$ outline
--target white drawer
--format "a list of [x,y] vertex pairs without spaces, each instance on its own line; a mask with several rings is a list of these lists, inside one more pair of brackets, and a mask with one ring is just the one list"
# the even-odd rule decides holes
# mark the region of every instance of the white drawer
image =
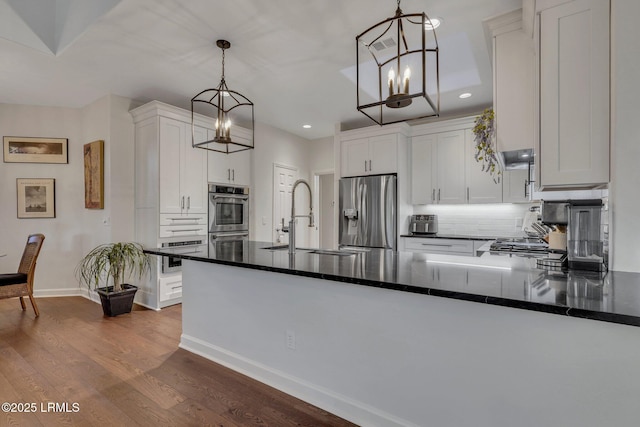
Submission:
[[474,244],[473,240],[455,239],[429,238],[407,238],[405,244],[405,250],[412,252],[439,253],[474,256]]
[[193,225],[174,225],[160,226],[159,237],[163,238],[168,237],[178,237],[201,236],[207,236],[207,225],[205,224],[201,225],[195,224]]
[[186,215],[172,214],[160,214],[159,223],[160,226],[195,225],[207,225],[207,214],[190,214]]
[[172,299],[181,298],[182,294],[182,274],[164,277],[159,278],[159,298],[161,302],[167,301]]

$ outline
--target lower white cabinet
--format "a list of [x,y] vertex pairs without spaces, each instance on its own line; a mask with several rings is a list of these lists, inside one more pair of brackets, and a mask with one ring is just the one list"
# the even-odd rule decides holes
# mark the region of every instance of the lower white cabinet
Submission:
[[409,238],[405,238],[405,251],[412,252],[432,253],[457,255],[474,256],[474,240],[458,239],[434,238],[417,238],[411,237]]
[[174,299],[182,297],[182,274],[172,275],[173,276],[160,277],[158,281],[159,287],[159,298],[161,302],[165,302]]

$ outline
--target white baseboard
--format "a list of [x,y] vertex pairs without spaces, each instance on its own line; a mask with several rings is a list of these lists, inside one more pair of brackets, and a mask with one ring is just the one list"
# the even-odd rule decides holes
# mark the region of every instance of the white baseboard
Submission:
[[239,355],[193,337],[182,334],[179,347],[213,361],[240,373],[277,389],[361,426],[420,427],[415,424],[391,414],[379,410],[361,402],[351,399],[336,392],[319,386],[256,362]]
[[58,289],[38,289],[34,290],[34,297],[39,298],[54,297],[77,296],[83,296],[83,289],[79,288],[62,288]]

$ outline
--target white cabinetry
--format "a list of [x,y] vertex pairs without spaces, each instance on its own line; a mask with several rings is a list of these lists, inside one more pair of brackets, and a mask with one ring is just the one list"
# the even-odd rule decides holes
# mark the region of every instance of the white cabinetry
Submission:
[[[191,112],[156,101],[152,101],[131,111],[135,126],[135,239],[145,247],[158,248],[162,243],[189,240],[201,240],[206,244],[207,234],[207,150],[192,148],[191,127]],[[157,309],[181,302],[181,276],[180,272],[162,273],[162,263],[159,258],[147,281],[139,284],[139,290],[136,295],[136,302],[152,309]],[[195,141],[204,141],[207,136],[207,119],[196,115]]]
[[341,154],[341,174],[343,177],[393,173],[397,173],[397,134],[393,134],[383,135],[342,141]]
[[559,5],[538,11],[539,54],[540,116],[539,183],[541,188],[595,187],[609,182],[609,121],[610,87],[609,70],[610,34],[609,30],[610,10],[609,0],[574,0],[567,2],[541,2],[543,7],[551,3]]
[[[175,214],[203,214],[207,212],[207,189],[206,182],[207,160],[205,151],[191,146],[190,124],[185,122],[166,117],[160,117],[159,141],[160,159],[159,189],[160,193],[160,213]],[[206,136],[206,129],[197,127],[195,135],[203,140]]]
[[[212,151],[208,151],[208,181],[216,183],[231,184],[245,186],[250,186],[251,182],[251,156],[252,150],[246,150],[229,154]],[[249,143],[251,136],[249,131],[235,127],[232,130],[232,137],[236,140],[245,140]],[[209,130],[209,139],[212,139],[215,131]]]
[[413,204],[453,204],[476,203],[498,203],[502,201],[502,183],[495,183],[491,175],[483,171],[480,164],[475,161],[474,156],[475,148],[472,131],[473,119],[469,118],[461,121],[457,119],[454,123],[440,122],[437,127],[423,127],[417,131],[426,133],[412,137],[411,168],[411,199]]
[[474,256],[474,240],[457,239],[435,238],[424,238],[412,237],[410,238],[405,238],[405,251],[412,252],[434,253],[458,255]]
[[494,92],[493,107],[496,114],[496,142],[498,151],[508,151],[535,148],[535,45],[531,37],[527,36],[522,28],[522,9],[518,9],[485,22],[491,36],[490,45],[493,50],[493,74]]
[[432,160],[432,168],[436,173],[435,188],[436,202],[440,204],[457,204],[466,202],[465,185],[465,130],[454,131],[437,134],[437,142]]
[[529,172],[528,169],[503,171],[502,178],[503,202],[508,203],[525,203],[530,202],[529,191],[530,191]]
[[475,143],[473,133],[471,129],[465,129],[465,152],[464,157],[466,161],[466,171],[465,175],[466,187],[466,200],[469,204],[492,203],[499,203],[503,201],[502,193],[503,187],[501,175],[494,180],[494,176],[487,172],[482,170],[482,165],[475,160]]

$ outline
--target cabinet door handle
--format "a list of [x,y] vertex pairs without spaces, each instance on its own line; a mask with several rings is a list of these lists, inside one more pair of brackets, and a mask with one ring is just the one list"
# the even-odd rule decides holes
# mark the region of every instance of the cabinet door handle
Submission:
[[470,201],[470,190],[468,186],[467,189],[467,201]]
[[438,189],[438,194],[437,201],[439,202],[441,199],[441,191],[442,190]]
[[372,171],[372,160],[369,160],[369,171]]
[[232,169],[232,181],[235,181],[235,169]]
[[184,196],[182,196],[181,199],[181,204],[180,202],[181,209],[184,209]]
[[230,182],[231,178],[231,169],[226,170],[228,171],[228,179]]
[[432,190],[432,196],[431,201],[434,202],[435,200],[435,191],[436,191],[434,187]]
[[527,198],[528,196],[528,180],[525,179],[524,182],[524,197]]
[[188,196],[187,199],[187,210],[191,209],[190,208],[190,196]]
[[364,163],[365,173],[367,170],[367,162],[365,159]]

